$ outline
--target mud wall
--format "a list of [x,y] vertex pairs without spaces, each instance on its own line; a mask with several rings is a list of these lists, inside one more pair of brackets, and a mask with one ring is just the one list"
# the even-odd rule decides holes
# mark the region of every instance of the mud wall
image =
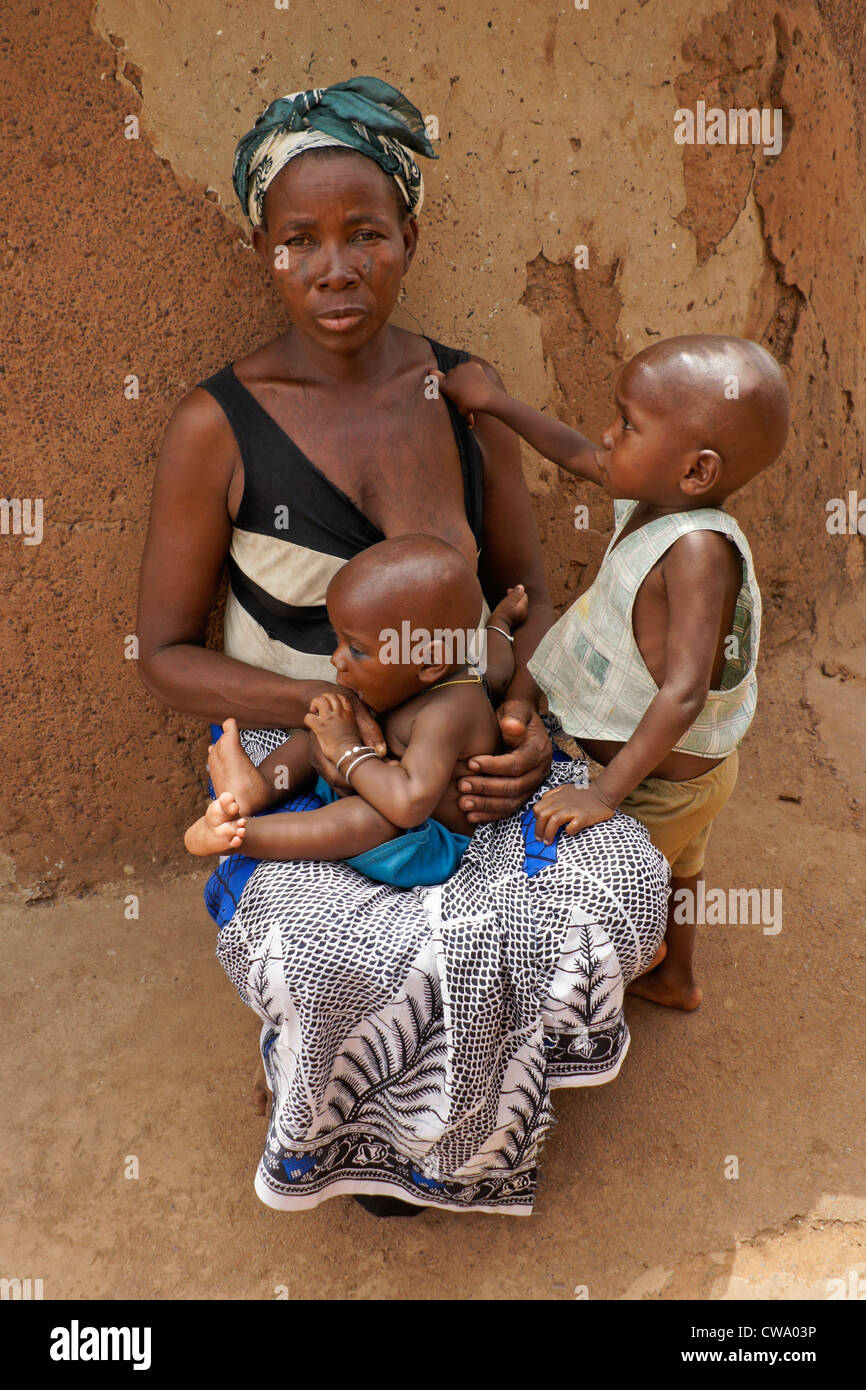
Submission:
[[[164,710],[146,695],[127,656],[154,459],[173,404],[198,380],[282,329],[281,309],[254,260],[229,181],[233,144],[273,95],[369,71],[403,88],[438,124],[438,163],[427,168],[421,244],[398,321],[489,357],[515,392],[596,434],[609,419],[612,381],[621,362],[657,337],[685,331],[731,331],[759,338],[787,367],[795,422],[783,460],[743,493],[732,506],[752,540],[766,604],[765,652],[798,642],[808,668],[820,611],[825,655],[835,607],[863,588],[864,537],[827,533],[827,501],[865,493],[862,452],[864,303],[863,156],[864,0],[775,5],[765,0],[624,0],[619,5],[538,3],[416,5],[409,0],[357,6],[327,0],[283,10],[261,0],[71,1],[65,5],[21,5],[7,18],[4,212],[3,497],[42,501],[41,542],[9,518],[0,537],[2,577],[2,751],[11,775],[11,823],[0,850],[0,887],[30,901],[184,863],[178,834],[202,795],[202,725]],[[610,507],[526,452],[554,597],[562,605],[590,577],[610,530]],[[777,155],[749,145],[678,145],[673,113],[698,104],[781,110],[784,140]],[[590,529],[574,530],[574,506],[589,504]],[[131,373],[141,384],[137,400],[123,394]],[[575,269],[576,245],[587,247],[588,266]],[[126,139],[131,114],[139,119],[138,139]]]

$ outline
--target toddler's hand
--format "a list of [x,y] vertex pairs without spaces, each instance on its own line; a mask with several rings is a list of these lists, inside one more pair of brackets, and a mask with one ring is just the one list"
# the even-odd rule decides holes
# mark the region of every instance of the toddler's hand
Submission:
[[536,820],[537,837],[547,844],[552,843],[558,830],[564,826],[566,834],[572,835],[589,826],[612,819],[615,809],[607,804],[592,786],[586,789],[573,786],[565,786],[545,791],[533,809]]
[[467,418],[470,428],[475,424],[475,413],[487,411],[500,389],[491,381],[478,363],[469,362],[458,365],[445,374],[434,369],[426,374],[437,378],[441,390],[454,401],[463,416]]
[[313,732],[324,756],[330,763],[335,764],[344,751],[363,742],[351,703],[346,697],[339,693],[324,692],[311,700],[310,709],[304,718],[304,725]]

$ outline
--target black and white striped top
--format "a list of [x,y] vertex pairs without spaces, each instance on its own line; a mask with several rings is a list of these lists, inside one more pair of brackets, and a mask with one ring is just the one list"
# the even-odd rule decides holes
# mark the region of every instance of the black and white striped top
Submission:
[[[333,679],[329,657],[336,645],[324,602],[327,584],[349,558],[385,538],[348,496],[305,455],[237,377],[230,363],[199,385],[219,402],[236,436],[244,467],[244,491],[234,525],[228,561],[230,587],[224,622],[225,654],[247,663],[301,679]],[[478,443],[453,403],[445,397],[461,461],[467,519],[480,551],[482,541],[483,465]],[[441,372],[469,359],[468,354],[428,339]]]

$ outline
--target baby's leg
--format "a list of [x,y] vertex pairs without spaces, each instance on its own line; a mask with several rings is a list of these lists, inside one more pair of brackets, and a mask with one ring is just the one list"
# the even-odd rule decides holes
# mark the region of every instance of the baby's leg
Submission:
[[271,861],[303,859],[333,861],[351,858],[399,836],[402,832],[359,796],[351,795],[323,807],[303,812],[282,812],[252,819],[247,824],[243,842],[243,852],[251,858]]
[[223,735],[209,749],[208,767],[216,796],[230,791],[240,807],[239,815],[248,816],[268,808],[287,794],[301,789],[311,778],[312,768],[309,753],[311,736],[306,730],[296,731],[256,768],[243,749],[236,720],[228,718],[223,725]]

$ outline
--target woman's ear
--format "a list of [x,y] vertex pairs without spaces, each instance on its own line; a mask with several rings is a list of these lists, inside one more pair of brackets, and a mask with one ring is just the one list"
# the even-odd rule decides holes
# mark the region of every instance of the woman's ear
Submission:
[[417,220],[413,217],[408,217],[405,221],[403,228],[404,258],[404,274],[408,269],[414,256],[418,239],[418,227]]
[[253,230],[252,243],[254,251],[265,267],[270,274],[273,269],[272,259],[268,253],[269,241],[267,232],[260,226],[256,226]]
[[723,468],[722,458],[715,450],[702,450],[691,462],[680,480],[680,488],[690,496],[699,496],[714,489],[721,479]]

